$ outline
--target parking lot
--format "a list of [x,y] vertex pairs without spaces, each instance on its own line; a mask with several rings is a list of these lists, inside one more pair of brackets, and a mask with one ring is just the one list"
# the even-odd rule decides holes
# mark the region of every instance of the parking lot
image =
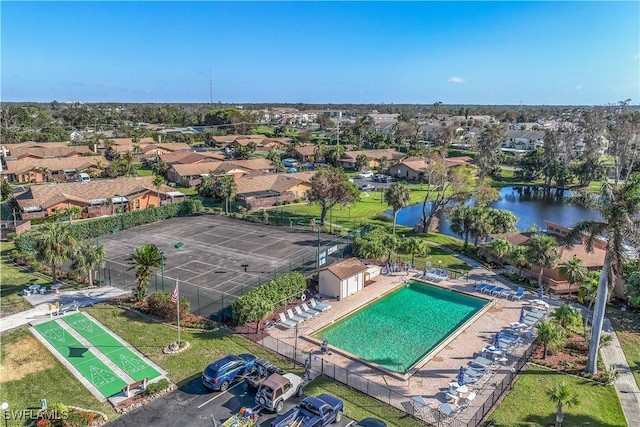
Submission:
[[385,189],[389,187],[394,181],[386,182],[377,182],[372,178],[353,178],[353,182],[357,185],[359,189],[364,185],[371,185],[373,188],[369,191],[378,191],[383,188]]
[[[158,398],[148,404],[118,418],[107,425],[114,427],[147,426],[168,427],[191,427],[214,426],[212,419],[216,420],[218,426],[244,407],[252,408],[256,407],[254,400],[255,393],[248,391],[243,381],[231,387],[225,392],[209,392],[204,389],[201,379],[197,377],[176,390]],[[270,426],[273,420],[298,404],[303,398],[293,397],[286,402],[283,411],[279,414],[270,413],[264,410],[258,411],[260,416],[255,426],[266,427]],[[344,416],[340,422],[332,425],[338,427],[348,426],[352,421]]]

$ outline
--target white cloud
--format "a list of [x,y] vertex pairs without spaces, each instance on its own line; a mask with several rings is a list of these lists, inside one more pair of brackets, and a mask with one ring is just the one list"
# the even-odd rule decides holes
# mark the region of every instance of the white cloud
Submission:
[[580,84],[578,84],[575,89],[575,90],[579,91],[582,90],[582,85]]
[[450,83],[458,84],[465,83],[464,79],[461,77],[455,76],[451,76],[447,81]]

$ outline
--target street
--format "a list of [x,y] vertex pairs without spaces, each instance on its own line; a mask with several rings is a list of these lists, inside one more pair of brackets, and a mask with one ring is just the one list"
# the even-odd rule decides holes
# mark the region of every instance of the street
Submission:
[[[201,379],[197,377],[180,388],[157,399],[107,424],[111,427],[148,426],[173,427],[208,427],[214,425],[212,420],[213,416],[219,425],[244,407],[252,408],[256,407],[254,400],[255,393],[247,392],[247,388],[243,381],[230,387],[226,392],[213,392],[205,391]],[[285,402],[285,407],[280,414],[273,414],[263,409],[257,411],[260,415],[256,426],[268,427],[273,419],[289,410],[300,402],[303,398],[293,397]],[[343,416],[341,423],[331,424],[337,427],[344,427],[350,424],[351,420]]]

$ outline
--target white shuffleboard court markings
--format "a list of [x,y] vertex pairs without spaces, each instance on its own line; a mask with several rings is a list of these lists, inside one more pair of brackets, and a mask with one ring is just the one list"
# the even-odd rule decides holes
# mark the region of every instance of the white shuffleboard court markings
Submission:
[[95,366],[90,366],[91,382],[94,386],[99,387],[106,385],[113,382],[117,381],[118,379],[115,374],[110,371],[105,370]]
[[136,358],[129,357],[125,355],[120,355],[121,363],[122,368],[129,374],[141,371],[147,367],[145,363],[140,360]]
[[88,319],[81,319],[71,323],[74,328],[82,330],[86,332],[93,333],[94,331],[93,326],[93,322],[92,322]]
[[53,340],[63,343],[66,342],[65,332],[64,329],[58,326],[59,327],[52,328],[47,330],[41,333],[50,341]]

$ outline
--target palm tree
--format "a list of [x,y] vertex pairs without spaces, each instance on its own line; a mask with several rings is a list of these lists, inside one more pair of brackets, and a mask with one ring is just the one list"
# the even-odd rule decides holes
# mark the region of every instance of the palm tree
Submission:
[[597,371],[597,359],[609,288],[615,283],[614,277],[622,272],[623,262],[628,255],[626,243],[637,249],[640,245],[640,232],[638,226],[638,217],[640,213],[640,175],[634,174],[624,184],[612,185],[607,180],[603,181],[599,194],[582,194],[571,199],[573,202],[592,209],[599,213],[604,221],[582,221],[576,224],[566,237],[569,244],[580,239],[584,240],[587,251],[592,252],[597,241],[603,236],[607,237],[605,257],[598,284],[597,296],[594,311],[588,361],[585,369],[594,375]]
[[135,249],[135,252],[129,256],[128,260],[131,265],[130,269],[136,269],[135,281],[137,286],[133,296],[136,301],[141,301],[145,296],[149,278],[150,278],[154,267],[159,267],[163,264],[165,257],[164,253],[158,249],[156,245],[150,244],[145,244],[140,247]]
[[159,208],[161,204],[160,201],[159,187],[165,184],[165,179],[160,175],[154,175],[152,182],[155,187],[157,191],[158,205]]
[[625,285],[625,291],[628,297],[628,303],[632,306],[640,307],[640,272],[633,272],[627,279]]
[[506,255],[506,259],[510,262],[514,263],[518,267],[520,276],[522,274],[522,266],[527,263],[527,248],[524,246],[516,246]]
[[387,172],[390,166],[390,162],[387,156],[382,156],[378,161],[378,172],[382,174]]
[[69,206],[68,208],[64,209],[64,214],[68,216],[69,222],[70,223],[72,223],[72,218],[79,218],[82,216],[83,210],[80,206]]
[[356,157],[355,166],[356,170],[361,172],[364,168],[369,166],[369,160],[365,154],[360,154]]
[[556,422],[555,427],[561,427],[564,416],[564,408],[579,404],[579,401],[576,394],[571,392],[570,386],[564,381],[547,389],[546,393],[550,399],[557,407]]
[[126,151],[121,157],[125,167],[126,172],[125,175],[130,177],[131,173],[131,169],[135,158],[134,154],[130,151]]
[[587,314],[585,317],[584,321],[585,339],[587,334],[588,320],[594,303],[595,303],[597,295],[599,274],[598,272],[591,272],[582,280],[578,290],[578,302],[582,304],[587,304],[588,306]]
[[473,208],[467,205],[462,205],[452,208],[450,222],[452,231],[464,238],[463,250],[467,249],[470,233],[472,228],[471,223],[473,219],[472,212]]
[[571,326],[576,325],[580,325],[582,317],[579,311],[575,308],[563,302],[559,307],[554,310],[552,314],[553,319],[563,328],[566,329]]
[[587,275],[589,270],[585,267],[583,261],[575,256],[560,264],[558,268],[559,273],[566,278],[569,282],[569,298],[571,298],[571,289],[572,285],[576,283],[580,283]]
[[86,242],[77,247],[73,257],[74,258],[71,269],[74,271],[86,273],[88,280],[89,287],[93,286],[93,270],[98,267],[104,267],[105,263],[105,251],[103,245],[94,244],[90,242]]
[[555,239],[551,236],[540,234],[536,234],[530,238],[526,245],[527,249],[527,258],[530,263],[539,267],[538,280],[538,287],[542,286],[542,277],[544,268],[552,268],[556,266],[559,260],[559,248]]
[[396,223],[397,215],[398,211],[409,204],[410,200],[410,191],[406,183],[401,182],[397,182],[390,185],[384,195],[386,203],[393,208],[393,225],[392,234],[395,234]]
[[249,310],[247,314],[249,319],[256,322],[256,333],[260,332],[260,325],[261,321],[265,320],[274,310],[273,305],[269,301],[259,297],[254,297],[249,303]]
[[486,247],[498,257],[500,262],[503,266],[503,257],[508,254],[512,251],[512,246],[506,238],[502,237],[499,237],[492,240]]
[[402,246],[405,253],[409,253],[412,255],[411,262],[412,266],[414,264],[416,255],[423,257],[427,256],[430,252],[430,247],[428,243],[424,240],[417,237],[410,237],[412,238],[405,239]]
[[546,359],[548,347],[557,343],[561,339],[563,335],[563,331],[561,327],[557,324],[551,321],[547,320],[541,320],[536,327],[538,331],[538,339],[543,346],[543,359],[547,360]]
[[52,271],[52,284],[56,284],[56,266],[62,264],[70,259],[77,239],[72,235],[71,230],[67,224],[55,223],[43,224],[37,231],[35,237],[36,259],[51,265]]

